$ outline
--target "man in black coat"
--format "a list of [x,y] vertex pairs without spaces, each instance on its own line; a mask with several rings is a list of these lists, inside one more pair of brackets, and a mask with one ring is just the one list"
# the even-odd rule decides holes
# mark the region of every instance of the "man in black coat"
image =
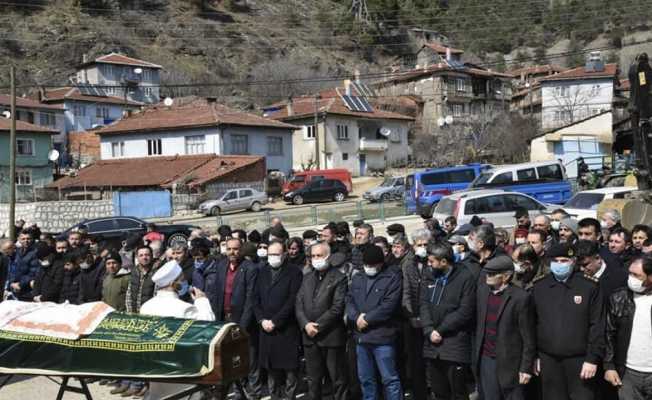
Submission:
[[266,369],[268,373],[268,383],[272,400],[281,399],[294,400],[298,389],[299,347],[300,343],[299,330],[295,313],[296,296],[301,286],[303,275],[300,269],[292,266],[287,260],[287,251],[284,243],[275,241],[269,245],[267,263],[260,268],[256,282],[254,298],[254,312],[256,320],[261,328],[260,335],[260,349],[259,358],[261,367]]
[[576,244],[577,258],[577,265],[584,274],[595,278],[598,282],[601,291],[606,301],[616,289],[626,287],[628,275],[624,268],[616,267],[609,267],[600,255],[600,245],[596,242],[585,240],[581,240]]
[[432,273],[431,280],[424,284],[420,307],[420,315],[425,339],[424,350],[432,391],[437,399],[468,399],[469,394],[466,379],[470,368],[472,348],[471,337],[474,328],[473,324],[476,304],[476,279],[472,272],[460,264],[454,264],[453,249],[446,243],[437,243],[428,247],[428,263]]
[[240,239],[227,239],[226,244],[226,257],[217,262],[211,262],[205,270],[198,272],[203,274],[203,285],[200,289],[205,292],[211,304],[212,309],[217,320],[237,323],[250,334],[250,368],[248,378],[240,381],[235,388],[236,398],[246,398],[245,390],[249,390],[250,397],[260,397],[262,393],[262,387],[260,379],[260,367],[257,359],[258,351],[258,329],[255,323],[253,313],[253,297],[256,280],[257,270],[251,262],[243,259],[240,253],[242,245]]
[[514,267],[512,259],[505,255],[500,255],[488,262],[485,267],[486,281],[478,283],[476,315],[476,329],[473,362],[479,381],[480,397],[485,400],[525,400],[523,385],[527,385],[532,376],[536,349],[535,325],[533,311],[533,307],[529,293],[511,283]]
[[33,291],[34,301],[41,302],[55,302],[59,301],[61,290],[63,284],[64,272],[63,254],[55,253],[44,243],[39,243],[37,253],[37,257],[41,263],[41,267],[36,277]]
[[347,396],[346,356],[345,352],[346,332],[343,320],[345,306],[347,285],[347,276],[329,264],[330,248],[325,242],[311,246],[311,262],[314,269],[304,277],[296,302],[295,310],[298,323],[303,332],[302,336],[303,340],[310,398],[316,400],[322,399],[322,386],[323,380],[327,374],[333,386],[333,400],[345,400]]

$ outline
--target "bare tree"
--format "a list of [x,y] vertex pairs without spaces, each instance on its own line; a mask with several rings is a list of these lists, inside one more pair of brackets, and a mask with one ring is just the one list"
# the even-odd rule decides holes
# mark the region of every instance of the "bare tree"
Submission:
[[590,100],[596,97],[596,92],[587,90],[579,85],[573,87],[565,86],[559,86],[553,89],[553,100],[555,104],[552,108],[554,119],[551,128],[568,125],[590,115],[589,105],[588,104]]

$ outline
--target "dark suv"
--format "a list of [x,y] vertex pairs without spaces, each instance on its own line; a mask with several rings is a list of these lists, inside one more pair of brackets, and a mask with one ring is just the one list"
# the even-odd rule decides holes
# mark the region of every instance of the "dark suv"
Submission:
[[[135,217],[121,216],[117,217],[112,217],[84,220],[63,232],[59,235],[65,236],[70,232],[81,226],[85,226],[90,237],[99,237],[113,244],[120,246],[121,242],[128,236],[134,233],[145,234],[147,222]],[[183,224],[175,225],[156,224],[156,231],[164,235],[167,247],[179,242],[186,243],[191,231],[198,227]]]
[[334,201],[341,202],[347,197],[348,193],[346,187],[341,181],[333,179],[321,179],[317,180],[313,180],[303,187],[289,192],[284,195],[284,200],[299,206],[305,202],[320,201]]

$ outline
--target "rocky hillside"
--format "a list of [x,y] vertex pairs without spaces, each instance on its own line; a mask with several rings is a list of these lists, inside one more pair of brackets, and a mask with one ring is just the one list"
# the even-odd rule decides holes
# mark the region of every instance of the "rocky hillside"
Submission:
[[[632,55],[619,52],[622,47],[640,51],[650,47],[652,38],[641,12],[651,0],[566,0],[499,0],[488,2],[481,0],[360,0],[368,7],[358,10],[356,19],[351,11],[352,0],[1,0],[0,56],[4,65],[14,64],[18,67],[20,91],[25,92],[39,85],[63,85],[84,55],[90,58],[113,50],[164,65],[163,84],[183,84],[165,89],[164,94],[175,96],[193,94],[217,96],[228,102],[252,107],[333,84],[330,80],[295,82],[310,77],[332,77],[358,69],[363,73],[383,71],[394,58],[415,50],[415,45],[408,33],[413,27],[435,30],[448,36],[454,45],[467,49],[475,61],[502,69],[535,62],[544,63],[552,55],[567,52],[568,56],[549,60],[561,64],[575,64],[584,57],[580,49],[600,45],[610,48],[605,54],[626,64]],[[7,86],[7,73],[0,75],[0,85]],[[245,85],[252,80],[269,84]]]

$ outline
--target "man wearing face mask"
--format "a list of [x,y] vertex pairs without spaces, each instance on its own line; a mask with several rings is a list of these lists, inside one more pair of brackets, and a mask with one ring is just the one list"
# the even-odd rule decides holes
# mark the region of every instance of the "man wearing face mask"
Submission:
[[376,373],[377,369],[381,377],[385,400],[403,400],[403,391],[396,362],[398,357],[396,339],[399,332],[399,320],[402,278],[402,274],[397,274],[385,265],[382,250],[377,246],[369,244],[363,252],[364,273],[353,274],[352,280],[346,303],[346,322],[353,330],[356,346],[358,378],[362,389],[362,400],[377,400],[379,391]]
[[516,248],[512,255],[514,266],[514,276],[512,282],[515,285],[529,292],[532,288],[535,280],[546,275],[547,268],[544,267],[544,262],[537,253],[535,247],[529,244],[525,244]]
[[508,256],[502,254],[488,262],[485,268],[487,273],[485,282],[480,282],[477,289],[476,326],[473,363],[478,377],[480,397],[485,400],[525,400],[524,385],[528,384],[533,375],[533,369],[536,350],[535,323],[533,317],[533,308],[530,296],[526,291],[510,283],[514,272],[514,264]]
[[[424,229],[419,229],[412,234],[413,252],[408,251],[407,254],[401,255],[401,261],[403,277],[402,309],[405,320],[403,324],[403,331],[404,347],[407,354],[407,366],[408,374],[411,379],[412,394],[414,399],[423,400],[427,399],[427,391],[425,367],[423,356],[423,347],[424,339],[420,317],[419,309],[423,283],[429,274],[427,249],[431,238],[431,231]],[[406,239],[403,243],[398,243],[402,246],[393,246],[393,251],[398,259],[397,251],[408,246]],[[403,238],[397,238],[394,243],[398,242]],[[403,263],[406,258],[407,262]]]
[[317,243],[318,236],[319,236],[317,232],[313,230],[307,230],[303,232],[302,237],[304,244],[304,245],[306,249],[313,245]]
[[622,288],[613,293],[609,299],[607,307],[606,352],[604,363],[605,374],[604,379],[619,390],[620,399],[633,400],[644,400],[652,398],[652,388],[649,383],[652,379],[652,348],[649,343],[652,330],[652,258],[642,257],[634,260],[629,267],[629,273],[627,288]]
[[586,276],[576,270],[576,253],[568,243],[560,243],[552,247],[549,253],[551,274],[547,275],[536,282],[532,291],[537,323],[538,356],[536,372],[540,373],[543,392],[543,400],[571,399],[576,400],[594,400],[595,378],[598,365],[604,354],[604,330],[605,326],[604,301],[598,285],[594,278]]
[[454,263],[452,247],[445,243],[437,243],[428,247],[428,264],[431,270],[431,277],[425,284],[420,306],[420,315],[425,341],[423,354],[426,360],[432,391],[436,399],[467,399],[469,395],[466,379],[470,370],[472,347],[471,339],[475,314],[476,292],[476,279],[468,269]]
[[516,221],[516,224],[512,232],[509,244],[513,246],[518,245],[525,243],[526,242],[522,239],[526,237],[531,225],[531,221],[529,215],[528,209],[521,207],[516,209],[514,217]]
[[297,295],[301,286],[303,276],[302,271],[288,264],[285,243],[275,241],[269,245],[267,263],[260,268],[256,282],[253,306],[256,321],[260,328],[260,347],[259,358],[261,367],[266,369],[268,373],[268,383],[270,394],[273,400],[281,399],[294,400],[297,394],[298,380],[300,332],[296,317],[295,306]]
[[80,304],[91,302],[100,301],[102,296],[102,284],[106,270],[104,266],[104,259],[95,257],[89,250],[89,254],[83,262],[80,265],[81,272],[80,277]]
[[60,294],[64,276],[63,261],[62,257],[58,257],[45,243],[41,242],[37,245],[37,257],[41,265],[39,271],[36,276],[33,293],[35,302],[57,302]]
[[459,263],[463,262],[469,255],[468,246],[466,239],[460,235],[452,235],[447,241],[451,246],[453,250],[454,256],[454,262]]
[[346,400],[348,392],[347,387],[345,346],[346,342],[346,331],[342,320],[344,313],[347,285],[347,276],[331,266],[329,261],[330,249],[324,242],[311,247],[311,263],[314,269],[305,276],[296,300],[295,310],[297,320],[302,331],[302,335],[308,380],[310,399],[322,399],[322,382],[327,375],[333,384],[333,400]]

